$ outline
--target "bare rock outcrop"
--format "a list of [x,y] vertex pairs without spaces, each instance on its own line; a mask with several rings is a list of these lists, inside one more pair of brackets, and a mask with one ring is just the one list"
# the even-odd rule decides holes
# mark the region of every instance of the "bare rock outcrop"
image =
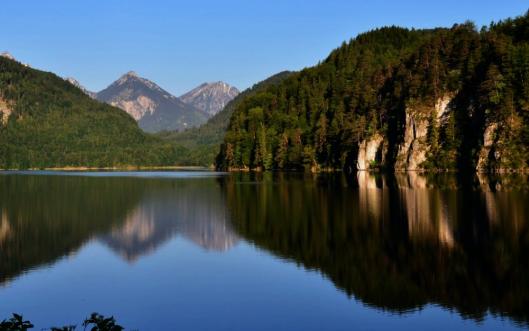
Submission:
[[483,140],[483,144],[480,151],[476,168],[477,172],[487,171],[490,165],[490,160],[496,156],[491,154],[495,143],[496,133],[498,127],[498,123],[492,123],[487,125],[484,132]]
[[238,89],[224,82],[220,82],[209,83],[205,83],[179,97],[181,100],[209,114],[209,116],[213,116],[219,112],[234,98],[240,93]]
[[379,134],[375,134],[375,135],[368,139],[363,140],[359,145],[359,149],[357,161],[357,170],[369,170],[374,162],[376,161],[376,157],[379,150],[381,146],[383,141],[383,137]]
[[[395,165],[395,170],[422,170],[421,164],[427,160],[428,152],[430,148],[427,141],[429,128],[432,124],[438,127],[440,126],[444,118],[449,111],[450,104],[452,97],[447,94],[437,100],[433,109],[430,107],[409,107],[406,111],[406,118],[404,132],[404,141],[399,145],[397,159]],[[430,123],[434,117],[436,123]],[[432,111],[434,116],[432,118]]]
[[6,125],[10,115],[11,115],[12,111],[11,107],[9,105],[6,101],[1,98],[0,99],[0,125]]

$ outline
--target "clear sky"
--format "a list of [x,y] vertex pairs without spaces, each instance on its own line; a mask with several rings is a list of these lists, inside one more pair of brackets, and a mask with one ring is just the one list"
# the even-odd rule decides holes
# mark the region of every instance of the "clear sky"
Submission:
[[471,20],[479,26],[507,17],[521,15],[529,9],[529,0],[405,0],[401,1],[381,0],[204,0],[200,1],[156,0],[0,0],[0,51],[7,50],[20,60],[36,68],[54,72],[62,76],[73,76],[89,89],[97,91],[105,87],[125,72],[133,70],[157,83],[175,95],[179,95],[203,82],[222,80],[243,89],[281,70],[296,70],[312,65],[325,58],[330,51],[357,34],[383,25],[395,25],[418,28],[444,26]]

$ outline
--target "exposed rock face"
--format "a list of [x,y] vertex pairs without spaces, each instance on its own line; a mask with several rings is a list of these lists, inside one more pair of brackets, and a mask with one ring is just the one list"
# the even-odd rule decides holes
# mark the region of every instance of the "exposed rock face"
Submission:
[[428,121],[409,111],[406,111],[406,118],[404,139],[403,143],[399,146],[397,161],[395,167],[398,170],[417,170],[419,165],[426,160],[426,140],[428,125]]
[[85,94],[89,96],[93,99],[96,99],[96,93],[88,90],[82,85],[81,85],[79,81],[72,77],[68,77],[64,79],[69,82],[71,84],[82,90]]
[[[433,109],[427,107],[415,109],[410,107],[406,111],[406,119],[404,133],[404,142],[399,146],[396,164],[395,165],[395,170],[421,170],[421,164],[426,161],[428,152],[430,147],[427,142],[428,130],[431,124],[439,127],[445,116],[448,113],[451,97],[447,95],[438,99]],[[430,123],[432,111],[434,112],[434,117],[437,123]]]
[[27,64],[26,63],[22,63],[15,58],[12,54],[6,51],[5,51],[1,53],[0,52],[0,57],[1,57],[14,61],[18,62],[24,66],[27,67],[31,67]]
[[5,51],[1,53],[0,56],[1,56],[8,59],[16,61],[16,60],[13,55],[12,56],[9,52]]
[[498,128],[498,123],[494,123],[487,125],[484,132],[483,145],[480,151],[476,168],[477,171],[487,171],[489,167],[489,163],[491,159],[495,157],[492,153],[495,141],[496,132]]
[[160,87],[153,82],[144,78],[140,77],[134,72],[129,72],[113,83],[105,89],[97,94],[97,99],[122,109],[128,113],[139,122],[139,126],[144,130],[150,132],[158,132],[164,130],[182,130],[191,127],[197,126],[206,122],[208,114],[203,111],[185,103]]
[[11,115],[12,111],[11,108],[6,101],[1,98],[0,99],[0,125],[6,125],[10,115]]
[[222,110],[226,105],[241,92],[238,89],[223,82],[215,82],[213,83],[205,83],[179,97],[182,101],[204,111],[212,116]]
[[377,134],[372,137],[363,141],[359,145],[359,152],[357,160],[357,170],[370,170],[371,166],[376,160],[376,156],[383,141],[383,137],[379,134]]

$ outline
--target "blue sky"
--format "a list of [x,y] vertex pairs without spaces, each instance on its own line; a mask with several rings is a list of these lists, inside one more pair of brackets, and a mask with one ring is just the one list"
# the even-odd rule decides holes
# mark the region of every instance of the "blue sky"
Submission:
[[130,69],[154,81],[175,95],[179,95],[203,82],[222,80],[243,89],[281,70],[296,70],[312,65],[325,58],[330,51],[357,34],[384,25],[397,25],[416,28],[444,26],[471,20],[479,26],[507,17],[521,15],[529,9],[527,0],[446,0],[442,1],[414,0],[399,1],[381,0],[320,0],[226,0],[220,1],[116,0],[2,0],[0,6],[0,51],[7,50],[20,60],[40,69],[54,72],[62,76],[73,76],[90,90],[99,91]]

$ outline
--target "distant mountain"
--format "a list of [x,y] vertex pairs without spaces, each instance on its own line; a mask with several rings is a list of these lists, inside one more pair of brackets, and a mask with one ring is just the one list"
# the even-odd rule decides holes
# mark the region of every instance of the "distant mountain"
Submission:
[[182,101],[206,112],[211,116],[215,115],[220,111],[233,99],[241,92],[238,89],[226,83],[218,81],[220,82],[208,83],[204,83],[187,93],[179,97]]
[[79,89],[54,74],[33,69],[5,57],[0,58],[0,169],[17,169],[55,167],[102,167],[144,165],[174,165],[176,156],[180,157],[185,151],[141,131],[135,121],[121,110],[90,98]]
[[129,72],[121,77],[105,89],[97,93],[97,99],[122,109],[132,116],[139,124],[140,128],[148,132],[157,132],[167,130],[181,130],[197,126],[207,121],[208,114],[203,111],[185,103],[178,98],[166,91],[150,80],[140,77],[134,72]]
[[186,130],[182,132],[165,132],[158,135],[164,139],[189,149],[188,162],[205,166],[212,165],[217,154],[230,120],[232,114],[235,108],[248,97],[263,91],[269,87],[277,85],[295,73],[288,71],[283,71],[268,78],[256,84],[240,93],[232,100],[219,112],[212,117],[204,124],[199,127]]
[[64,79],[73,85],[78,88],[93,99],[96,99],[97,93],[88,90],[82,85],[81,85],[79,81],[72,77],[68,77]]

